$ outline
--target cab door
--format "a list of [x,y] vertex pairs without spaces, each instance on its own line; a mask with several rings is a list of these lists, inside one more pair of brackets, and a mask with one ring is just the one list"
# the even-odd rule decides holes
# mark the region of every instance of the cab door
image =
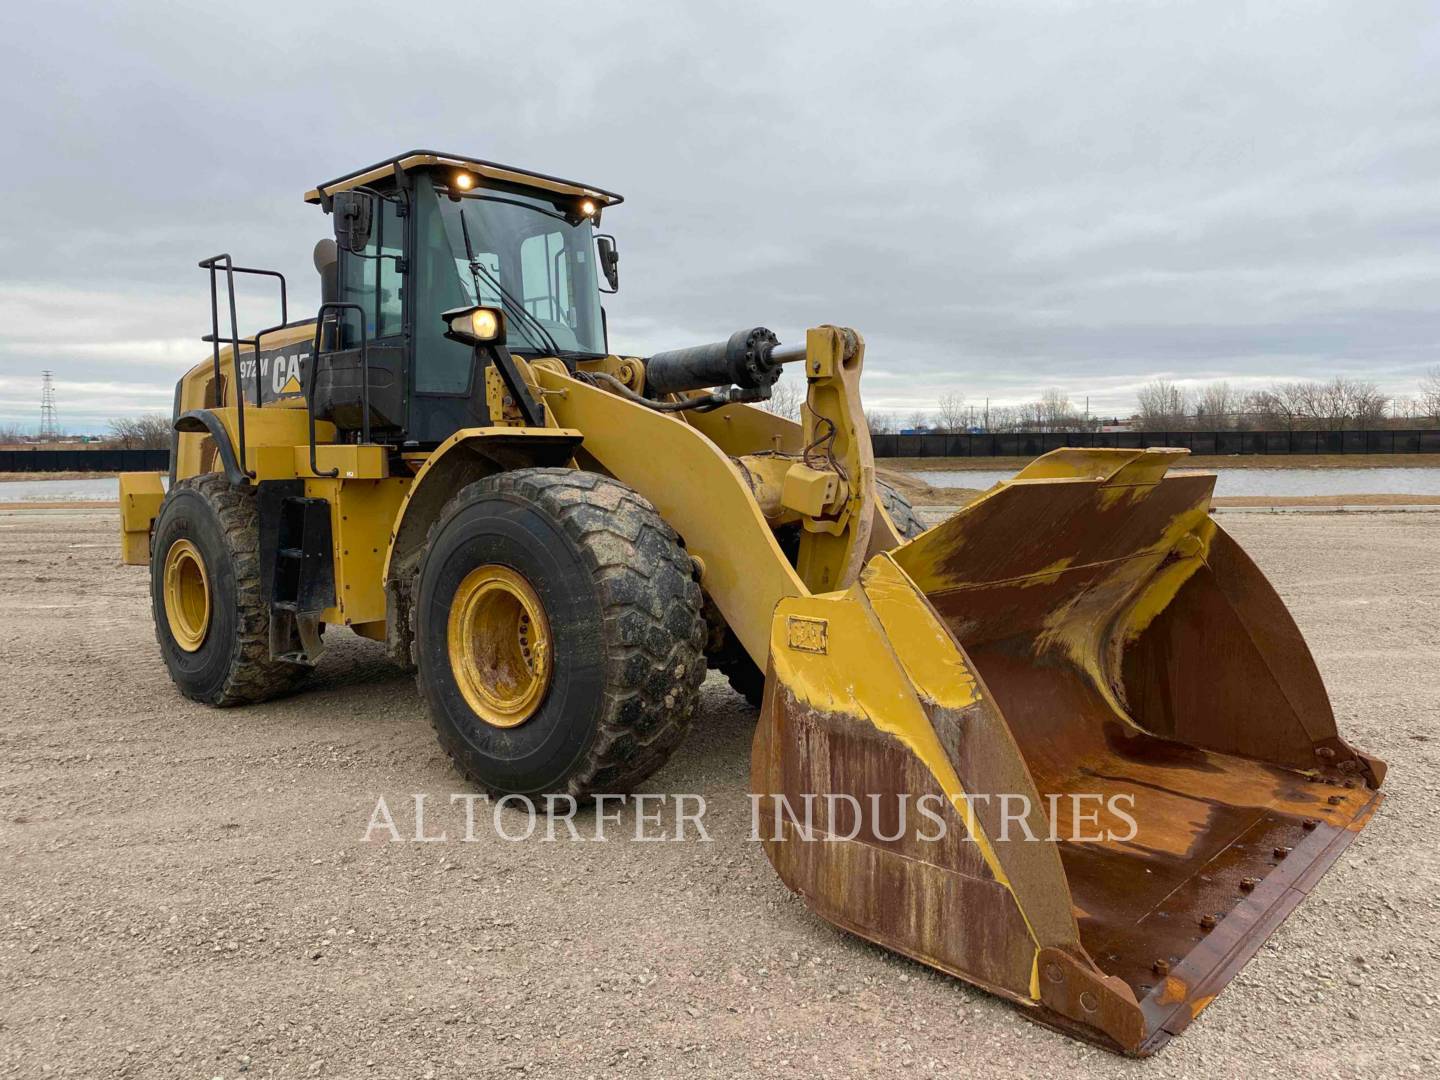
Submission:
[[[428,175],[415,178],[413,231],[416,238],[412,274],[415,359],[411,376],[409,438],[423,446],[437,444],[462,428],[489,424],[483,373],[476,365],[473,347],[445,338],[441,312],[477,302],[464,284],[472,278],[465,259],[457,258],[441,216],[440,196]],[[477,260],[495,275],[499,273],[499,256],[485,249],[485,238],[478,231],[474,238]],[[481,302],[501,307],[500,295],[482,291]]]
[[[409,194],[402,191],[375,196],[372,228],[365,249],[356,253],[340,248],[338,270],[339,300],[361,307],[369,360],[369,397],[372,431],[380,442],[404,439],[408,400],[409,336],[406,331],[409,308]],[[335,351],[327,356],[318,373],[322,384],[329,384],[330,394],[317,396],[317,416],[325,412],[343,430],[359,430],[361,415],[360,354],[362,317],[354,310],[342,310],[336,320]]]

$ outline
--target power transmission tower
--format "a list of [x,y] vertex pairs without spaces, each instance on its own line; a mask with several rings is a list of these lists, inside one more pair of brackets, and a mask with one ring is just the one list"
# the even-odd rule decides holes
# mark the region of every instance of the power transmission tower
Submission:
[[60,432],[56,408],[52,372],[46,369],[42,374],[41,411],[39,438],[43,441],[51,441],[59,438]]

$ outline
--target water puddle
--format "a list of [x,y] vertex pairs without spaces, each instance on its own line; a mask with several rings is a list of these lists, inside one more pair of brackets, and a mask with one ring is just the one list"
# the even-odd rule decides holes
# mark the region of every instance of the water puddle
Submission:
[[[1440,495],[1440,460],[1436,467],[1407,468],[1247,469],[1217,469],[1216,496],[1310,496],[1380,494]],[[987,488],[1014,475],[1014,470],[927,470],[909,474],[937,487]]]

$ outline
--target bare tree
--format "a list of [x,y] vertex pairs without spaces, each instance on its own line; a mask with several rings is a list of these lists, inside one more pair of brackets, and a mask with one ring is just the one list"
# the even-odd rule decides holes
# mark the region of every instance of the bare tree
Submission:
[[1078,413],[1066,394],[1054,388],[1044,391],[1040,399],[1013,406],[992,406],[989,410],[989,430],[998,432],[1019,431],[1048,432],[1053,431],[1077,431],[1086,429],[1086,421]]
[[808,388],[794,382],[777,381],[773,384],[770,398],[760,403],[761,407],[778,416],[798,422],[801,418],[801,411],[805,401]]
[[164,449],[170,446],[171,426],[170,418],[158,413],[149,413],[136,416],[111,419],[108,426],[113,437],[124,449]]
[[882,410],[865,410],[866,423],[871,435],[886,434],[893,433],[896,428],[896,422],[893,414]]
[[1385,417],[1390,400],[1388,396],[1382,393],[1374,382],[1363,380],[1352,380],[1336,379],[1336,394],[1342,402],[1342,423],[1348,419],[1358,429],[1366,429],[1380,426]]
[[1267,390],[1259,391],[1251,395],[1247,402],[1247,408],[1256,415],[1261,427],[1270,428],[1277,427],[1286,430],[1294,430],[1301,426],[1306,413],[1306,391],[1305,384],[1294,382],[1276,383]]
[[938,428],[942,431],[954,433],[964,431],[967,426],[967,416],[968,412],[963,394],[947,393],[938,398]]
[[1388,400],[1373,382],[1338,377],[1324,383],[1310,382],[1296,384],[1304,425],[1314,430],[1343,429],[1348,426],[1363,427],[1373,426],[1383,417]]
[[20,442],[23,436],[22,428],[17,424],[13,423],[0,424],[0,445],[14,444]]
[[911,414],[907,428],[919,431],[924,431],[929,430],[931,426],[929,415],[923,410],[917,409]]
[[1058,389],[1052,388],[1044,391],[1039,404],[1039,411],[1044,430],[1057,431],[1073,429],[1078,419],[1068,396]]
[[1017,411],[1013,406],[993,405],[988,408],[986,426],[988,431],[1001,433],[1012,432],[1016,430],[1019,422]]
[[1254,393],[1246,401],[1246,407],[1260,427],[1279,427],[1288,430],[1340,430],[1347,427],[1368,428],[1379,426],[1384,422],[1391,401],[1373,382],[1337,377],[1327,382],[1307,381],[1276,383],[1268,389]]
[[1228,382],[1219,381],[1208,384],[1201,389],[1196,399],[1196,427],[1202,429],[1226,429],[1234,426],[1235,420],[1241,406],[1241,397]]
[[1189,396],[1183,388],[1168,380],[1157,379],[1141,387],[1137,394],[1138,404],[1138,419],[1143,427],[1162,430],[1183,428],[1187,424],[1186,416],[1190,408]]
[[1420,415],[1427,418],[1440,421],[1440,365],[1430,369],[1420,383],[1417,405]]

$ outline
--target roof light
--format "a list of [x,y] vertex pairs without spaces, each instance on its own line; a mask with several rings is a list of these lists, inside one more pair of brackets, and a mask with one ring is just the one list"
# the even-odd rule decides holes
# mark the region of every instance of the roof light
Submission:
[[594,216],[598,208],[596,203],[590,199],[584,199],[580,205],[580,211],[583,216],[588,218]]
[[456,172],[454,179],[454,186],[458,189],[464,191],[471,190],[475,185],[475,177],[471,174],[467,172]]

